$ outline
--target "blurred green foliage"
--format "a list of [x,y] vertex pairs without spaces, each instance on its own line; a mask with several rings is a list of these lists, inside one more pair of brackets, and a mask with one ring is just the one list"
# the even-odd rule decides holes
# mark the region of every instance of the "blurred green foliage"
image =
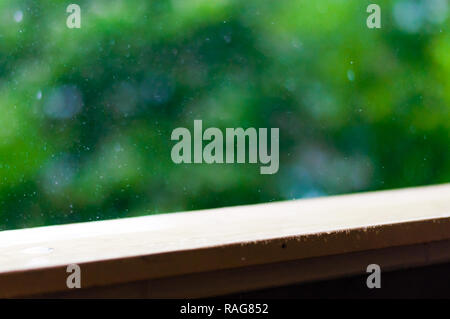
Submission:
[[[46,0],[1,0],[0,9],[0,229],[7,229],[160,213],[354,192],[450,182],[450,53],[449,12],[448,0],[422,0],[378,1],[382,9],[382,29],[367,29],[367,0],[244,0],[116,0],[74,1],[82,7],[82,29],[67,29],[66,24],[68,1]],[[273,176],[259,175],[259,165],[175,165],[170,158],[172,129],[180,126],[192,128],[194,119],[202,119],[205,127],[280,127],[280,171]]]

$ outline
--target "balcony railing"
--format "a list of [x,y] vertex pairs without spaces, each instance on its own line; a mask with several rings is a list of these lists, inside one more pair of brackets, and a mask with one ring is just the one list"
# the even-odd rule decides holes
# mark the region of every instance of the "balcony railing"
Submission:
[[[384,271],[446,262],[450,260],[450,184],[445,185],[329,197],[171,214],[16,230],[0,232],[0,297],[182,297],[201,297],[221,295],[365,273],[368,264],[379,264]],[[68,264],[78,264],[81,270],[81,289],[69,289],[66,284]]]

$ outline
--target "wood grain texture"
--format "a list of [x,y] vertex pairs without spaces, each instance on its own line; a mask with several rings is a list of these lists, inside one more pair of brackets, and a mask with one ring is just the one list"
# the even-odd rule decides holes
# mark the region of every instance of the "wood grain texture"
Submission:
[[[89,288],[116,285],[142,281],[154,281],[198,274],[241,269],[252,267],[342,255],[366,251],[436,242],[444,242],[450,238],[450,185],[426,187],[255,205],[182,213],[18,230],[0,232],[0,297],[10,297],[66,291],[67,264],[78,263],[82,270],[82,288]],[[445,261],[449,258],[447,251],[435,250],[432,261],[429,256],[421,259],[421,263]],[[321,278],[321,271],[319,266],[311,275],[314,280]],[[265,287],[264,278],[260,278],[259,288]],[[213,295],[213,285],[206,290]],[[346,272],[344,265],[338,273]]]

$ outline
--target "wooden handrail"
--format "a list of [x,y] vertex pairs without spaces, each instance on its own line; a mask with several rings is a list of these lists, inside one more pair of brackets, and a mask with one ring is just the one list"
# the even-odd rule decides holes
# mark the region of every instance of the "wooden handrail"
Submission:
[[[379,263],[385,270],[450,261],[450,184],[443,185],[329,197],[189,212],[6,231],[0,232],[0,297],[53,296],[112,296],[120,296],[155,297],[184,297],[211,296],[365,272],[368,263]],[[68,264],[77,264],[81,267],[82,289],[68,289],[66,285]]]

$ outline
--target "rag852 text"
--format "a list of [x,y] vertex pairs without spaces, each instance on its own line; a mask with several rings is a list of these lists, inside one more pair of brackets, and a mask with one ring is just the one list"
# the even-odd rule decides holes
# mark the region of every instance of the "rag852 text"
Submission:
[[224,311],[225,314],[268,314],[269,312],[268,308],[268,304],[247,304],[243,303],[241,304],[225,304]]

